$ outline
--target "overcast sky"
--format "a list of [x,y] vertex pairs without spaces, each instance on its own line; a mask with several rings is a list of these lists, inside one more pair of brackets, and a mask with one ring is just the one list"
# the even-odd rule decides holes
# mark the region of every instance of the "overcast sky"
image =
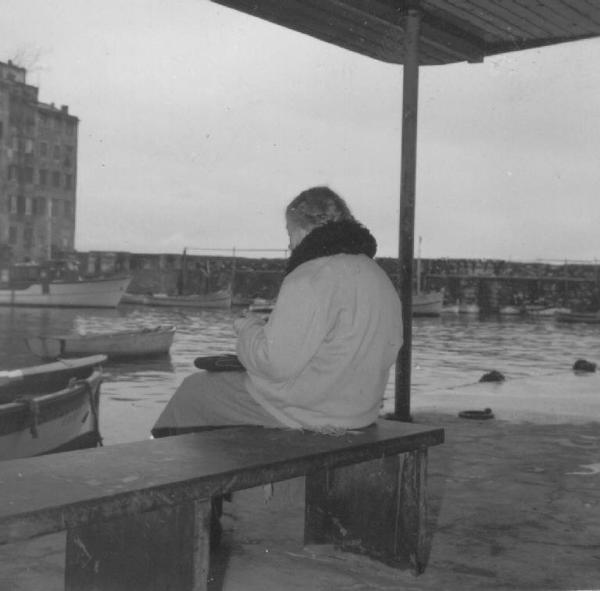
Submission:
[[[144,252],[179,252],[185,248],[287,248],[283,214],[285,204],[304,188],[325,183],[345,197],[355,214],[377,236],[380,256],[397,256],[402,92],[402,68],[372,60],[204,0],[0,0],[0,62],[17,57],[29,68],[27,82],[40,87],[40,101],[66,105],[80,119],[76,248]],[[497,56],[482,63],[421,68],[415,244],[422,235],[422,257],[508,258],[515,260],[600,258],[600,39]]]

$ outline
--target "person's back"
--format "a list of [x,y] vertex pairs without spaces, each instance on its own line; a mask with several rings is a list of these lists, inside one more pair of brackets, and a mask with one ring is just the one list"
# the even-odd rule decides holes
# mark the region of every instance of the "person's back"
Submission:
[[200,372],[186,377],[159,417],[152,431],[155,436],[214,427],[251,424],[272,428],[290,427],[311,429],[364,427],[375,420],[381,406],[390,368],[402,343],[402,320],[400,300],[389,278],[373,259],[377,242],[367,229],[355,220],[344,200],[327,187],[314,187],[299,194],[286,208],[286,221],[291,251],[284,280],[269,322],[253,314],[233,321],[238,336],[237,351],[246,372]]
[[400,301],[390,280],[377,263],[364,254],[338,254],[306,261],[295,269],[285,279],[275,308],[267,325],[240,333],[237,352],[248,372],[247,387],[252,396],[279,420],[291,427],[317,428],[328,427],[358,428],[372,423],[378,415],[389,374],[402,341],[402,317]]

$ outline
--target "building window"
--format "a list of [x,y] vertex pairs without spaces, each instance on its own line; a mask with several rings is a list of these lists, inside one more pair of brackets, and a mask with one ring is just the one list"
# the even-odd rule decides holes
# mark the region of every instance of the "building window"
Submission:
[[46,215],[46,199],[43,197],[37,197],[36,199],[35,197],[34,208],[34,214],[37,215],[42,216]]
[[72,179],[72,175],[70,174],[65,174],[65,189],[72,189],[72,184],[73,186]]
[[69,201],[64,201],[64,217],[67,218],[71,218],[73,213],[72,208],[72,203]]
[[17,179],[18,173],[18,167],[15,165],[12,165],[12,164],[8,166],[8,180],[13,180]]
[[68,167],[72,166],[73,158],[73,146],[65,146],[64,149],[65,153],[64,162],[64,167]]
[[33,153],[33,140],[31,139],[26,139],[25,142],[25,152],[29,154],[32,153]]
[[17,199],[16,195],[11,195],[9,198],[9,213],[14,214],[16,214],[18,210]]
[[33,201],[31,197],[26,197],[25,200],[25,215],[29,216],[33,214]]
[[47,142],[41,142],[40,145],[40,155],[45,157],[46,155],[47,157],[48,150],[48,146]]
[[17,244],[17,228],[14,226],[10,226],[9,231],[9,243],[13,245]]
[[21,215],[25,213],[25,198],[21,195],[20,194],[17,198],[17,213]]
[[39,115],[39,121],[41,126],[46,126],[48,122],[48,118],[46,113],[40,112]]
[[61,217],[61,213],[60,209],[61,201],[58,199],[52,199],[52,217],[54,218]]
[[58,171],[53,171],[52,176],[52,183],[54,187],[60,187],[60,172]]
[[25,227],[23,231],[23,244],[25,248],[31,248],[33,245],[33,229],[30,227]]
[[48,181],[48,171],[45,169],[40,169],[39,172],[39,185],[42,186],[46,186]]
[[73,135],[75,129],[75,125],[73,121],[69,120],[66,123],[66,131],[67,135]]
[[33,183],[34,171],[35,170],[31,167],[25,167],[23,173],[24,171],[24,182],[29,183]]
[[56,144],[58,145],[54,145],[53,154],[53,156],[55,160],[59,160],[60,158],[60,145]]

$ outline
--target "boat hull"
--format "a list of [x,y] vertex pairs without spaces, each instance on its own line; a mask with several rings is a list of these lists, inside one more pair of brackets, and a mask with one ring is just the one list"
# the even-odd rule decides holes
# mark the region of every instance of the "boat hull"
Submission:
[[417,293],[413,294],[412,305],[412,315],[417,317],[422,316],[438,316],[441,314],[443,306],[443,299],[444,295],[443,292],[424,292],[422,293]]
[[50,394],[35,396],[24,396],[22,400],[0,404],[0,461],[96,446],[100,442],[98,415],[101,378],[101,370],[96,370],[87,379],[78,381],[64,389]]
[[458,311],[460,313],[458,314],[477,315],[481,312],[478,304],[460,303]]
[[11,402],[19,395],[40,395],[64,389],[72,379],[81,380],[87,378],[107,360],[105,355],[96,355],[74,360],[62,360],[52,363],[46,363],[41,365],[6,371],[0,371],[0,404]]
[[555,315],[556,320],[560,322],[571,323],[581,323],[600,324],[600,312],[591,313],[579,312],[557,312]]
[[0,305],[10,306],[61,307],[102,307],[113,308],[117,306],[131,281],[130,277],[110,278],[68,282],[51,282],[45,285],[41,283],[34,283],[22,289],[0,288]]
[[45,359],[55,359],[59,357],[79,357],[97,354],[104,354],[110,359],[116,359],[167,355],[172,344],[176,327],[168,325],[154,328],[103,334],[54,336],[44,336],[28,337],[26,341],[29,348],[35,355]]
[[229,292],[217,292],[212,294],[183,296],[169,296],[147,295],[143,297],[143,305],[162,307],[168,307],[205,308],[228,309],[231,307],[232,297]]

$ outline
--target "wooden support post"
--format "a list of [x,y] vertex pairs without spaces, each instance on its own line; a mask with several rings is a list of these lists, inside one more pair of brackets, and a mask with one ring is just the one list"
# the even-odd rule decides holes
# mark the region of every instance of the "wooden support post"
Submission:
[[65,579],[65,591],[95,591],[100,589],[114,591],[161,591],[165,589],[175,589],[183,591],[206,591],[208,578],[211,505],[210,500],[202,500],[157,510],[130,517],[94,523],[90,525],[73,528],[67,531]]
[[429,553],[426,524],[427,516],[427,470],[428,454],[427,447],[402,455],[403,462],[400,473],[400,494],[398,498],[400,505],[398,511],[399,516],[398,525],[404,530],[395,537],[406,546],[398,552],[404,551],[408,553],[410,562],[417,574],[424,572],[427,562]]
[[420,11],[411,7],[406,16],[403,71],[403,101],[400,210],[399,233],[400,293],[402,301],[404,340],[396,365],[396,379],[395,406],[393,418],[404,421],[410,421],[411,354],[412,350],[412,302],[413,280],[414,236],[416,169],[418,94]]
[[338,468],[315,471],[306,476],[305,544],[318,544],[331,543],[345,550],[367,555],[398,568],[412,567],[418,575],[423,570],[426,562],[425,535],[426,502],[425,490],[426,451],[416,451]]

